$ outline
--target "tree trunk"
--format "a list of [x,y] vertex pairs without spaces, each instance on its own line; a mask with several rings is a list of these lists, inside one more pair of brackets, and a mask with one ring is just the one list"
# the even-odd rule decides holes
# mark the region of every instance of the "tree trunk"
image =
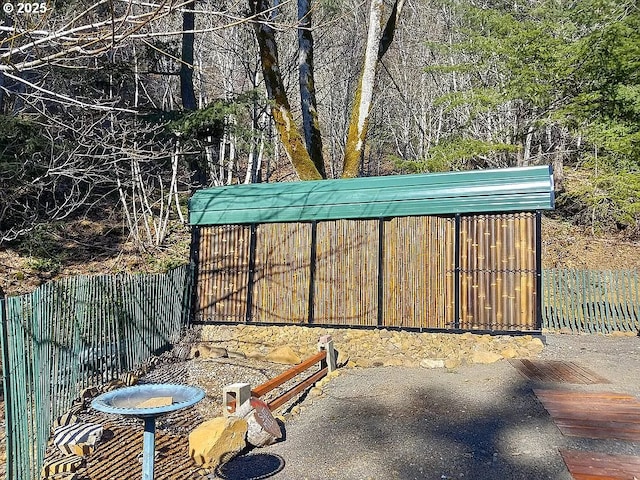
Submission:
[[326,178],[323,156],[323,147],[321,133],[319,127],[315,87],[313,54],[314,42],[311,27],[311,0],[298,0],[298,22],[299,66],[299,83],[304,135],[307,151],[320,175]]
[[182,101],[182,105],[185,110],[196,110],[196,100],[194,91],[193,78],[194,50],[194,39],[195,15],[194,10],[195,4],[195,0],[193,0],[184,5],[183,18],[183,27],[182,46],[180,76],[180,86]]
[[286,154],[301,180],[318,180],[323,178],[315,165],[306,149],[304,142],[295,124],[280,71],[278,60],[278,54],[274,30],[270,27],[266,13],[270,7],[268,0],[250,0],[251,13],[258,16],[258,20],[253,23],[259,47],[262,69],[268,97],[272,104],[272,113],[276,127]]
[[531,149],[533,138],[534,130],[533,126],[529,126],[525,135],[524,148],[523,152],[522,159],[518,166],[528,166],[530,162],[531,154]]
[[364,60],[359,82],[355,94],[345,149],[345,156],[342,177],[347,178],[357,177],[360,172],[361,163],[367,131],[375,83],[376,71],[377,66],[392,43],[399,18],[404,4],[404,0],[396,0],[383,32],[382,23],[384,4],[383,0],[372,0],[370,8],[369,27]]

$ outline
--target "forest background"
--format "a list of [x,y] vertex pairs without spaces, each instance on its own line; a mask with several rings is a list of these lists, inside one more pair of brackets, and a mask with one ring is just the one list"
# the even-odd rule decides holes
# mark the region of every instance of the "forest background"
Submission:
[[21,293],[50,278],[74,273],[161,270],[187,261],[189,245],[185,203],[197,188],[254,182],[268,182],[551,164],[555,173],[558,209],[544,222],[546,267],[640,268],[640,11],[634,1],[612,0],[280,0],[164,0],[53,1],[25,4],[4,0],[0,38],[0,286],[9,293]]

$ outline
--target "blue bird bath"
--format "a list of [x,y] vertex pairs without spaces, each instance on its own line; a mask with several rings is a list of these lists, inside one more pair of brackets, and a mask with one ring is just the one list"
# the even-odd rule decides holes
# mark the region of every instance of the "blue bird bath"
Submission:
[[[119,389],[105,393],[95,398],[91,405],[95,409],[106,413],[138,417],[144,419],[143,461],[142,480],[154,480],[155,433],[155,421],[158,416],[192,406],[204,398],[205,392],[199,388],[185,385],[169,384],[144,384]],[[152,405],[156,399],[158,406]]]

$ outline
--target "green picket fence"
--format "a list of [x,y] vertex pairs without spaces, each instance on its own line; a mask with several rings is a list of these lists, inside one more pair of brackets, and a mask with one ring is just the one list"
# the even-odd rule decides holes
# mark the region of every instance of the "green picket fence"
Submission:
[[615,331],[630,332],[640,332],[640,292],[639,273],[635,271],[615,271],[605,270],[601,271],[583,270],[549,269],[543,271],[543,327],[552,330],[563,330],[575,333],[610,333]]
[[8,480],[30,480],[39,478],[53,420],[68,410],[83,388],[108,382],[123,373],[137,368],[152,355],[161,353],[176,342],[189,317],[192,277],[191,268],[185,265],[163,274],[131,275],[78,276],[44,284],[30,294],[7,298],[2,301],[0,329],[2,345]]

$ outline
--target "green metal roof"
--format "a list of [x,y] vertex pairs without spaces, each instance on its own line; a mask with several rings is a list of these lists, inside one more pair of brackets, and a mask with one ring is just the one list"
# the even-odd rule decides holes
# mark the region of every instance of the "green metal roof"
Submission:
[[431,215],[440,214],[501,212],[544,210],[554,209],[553,180],[550,167],[541,166],[429,174],[402,175],[348,179],[241,185],[209,188],[197,191],[189,201],[190,225],[212,225],[285,222]]

